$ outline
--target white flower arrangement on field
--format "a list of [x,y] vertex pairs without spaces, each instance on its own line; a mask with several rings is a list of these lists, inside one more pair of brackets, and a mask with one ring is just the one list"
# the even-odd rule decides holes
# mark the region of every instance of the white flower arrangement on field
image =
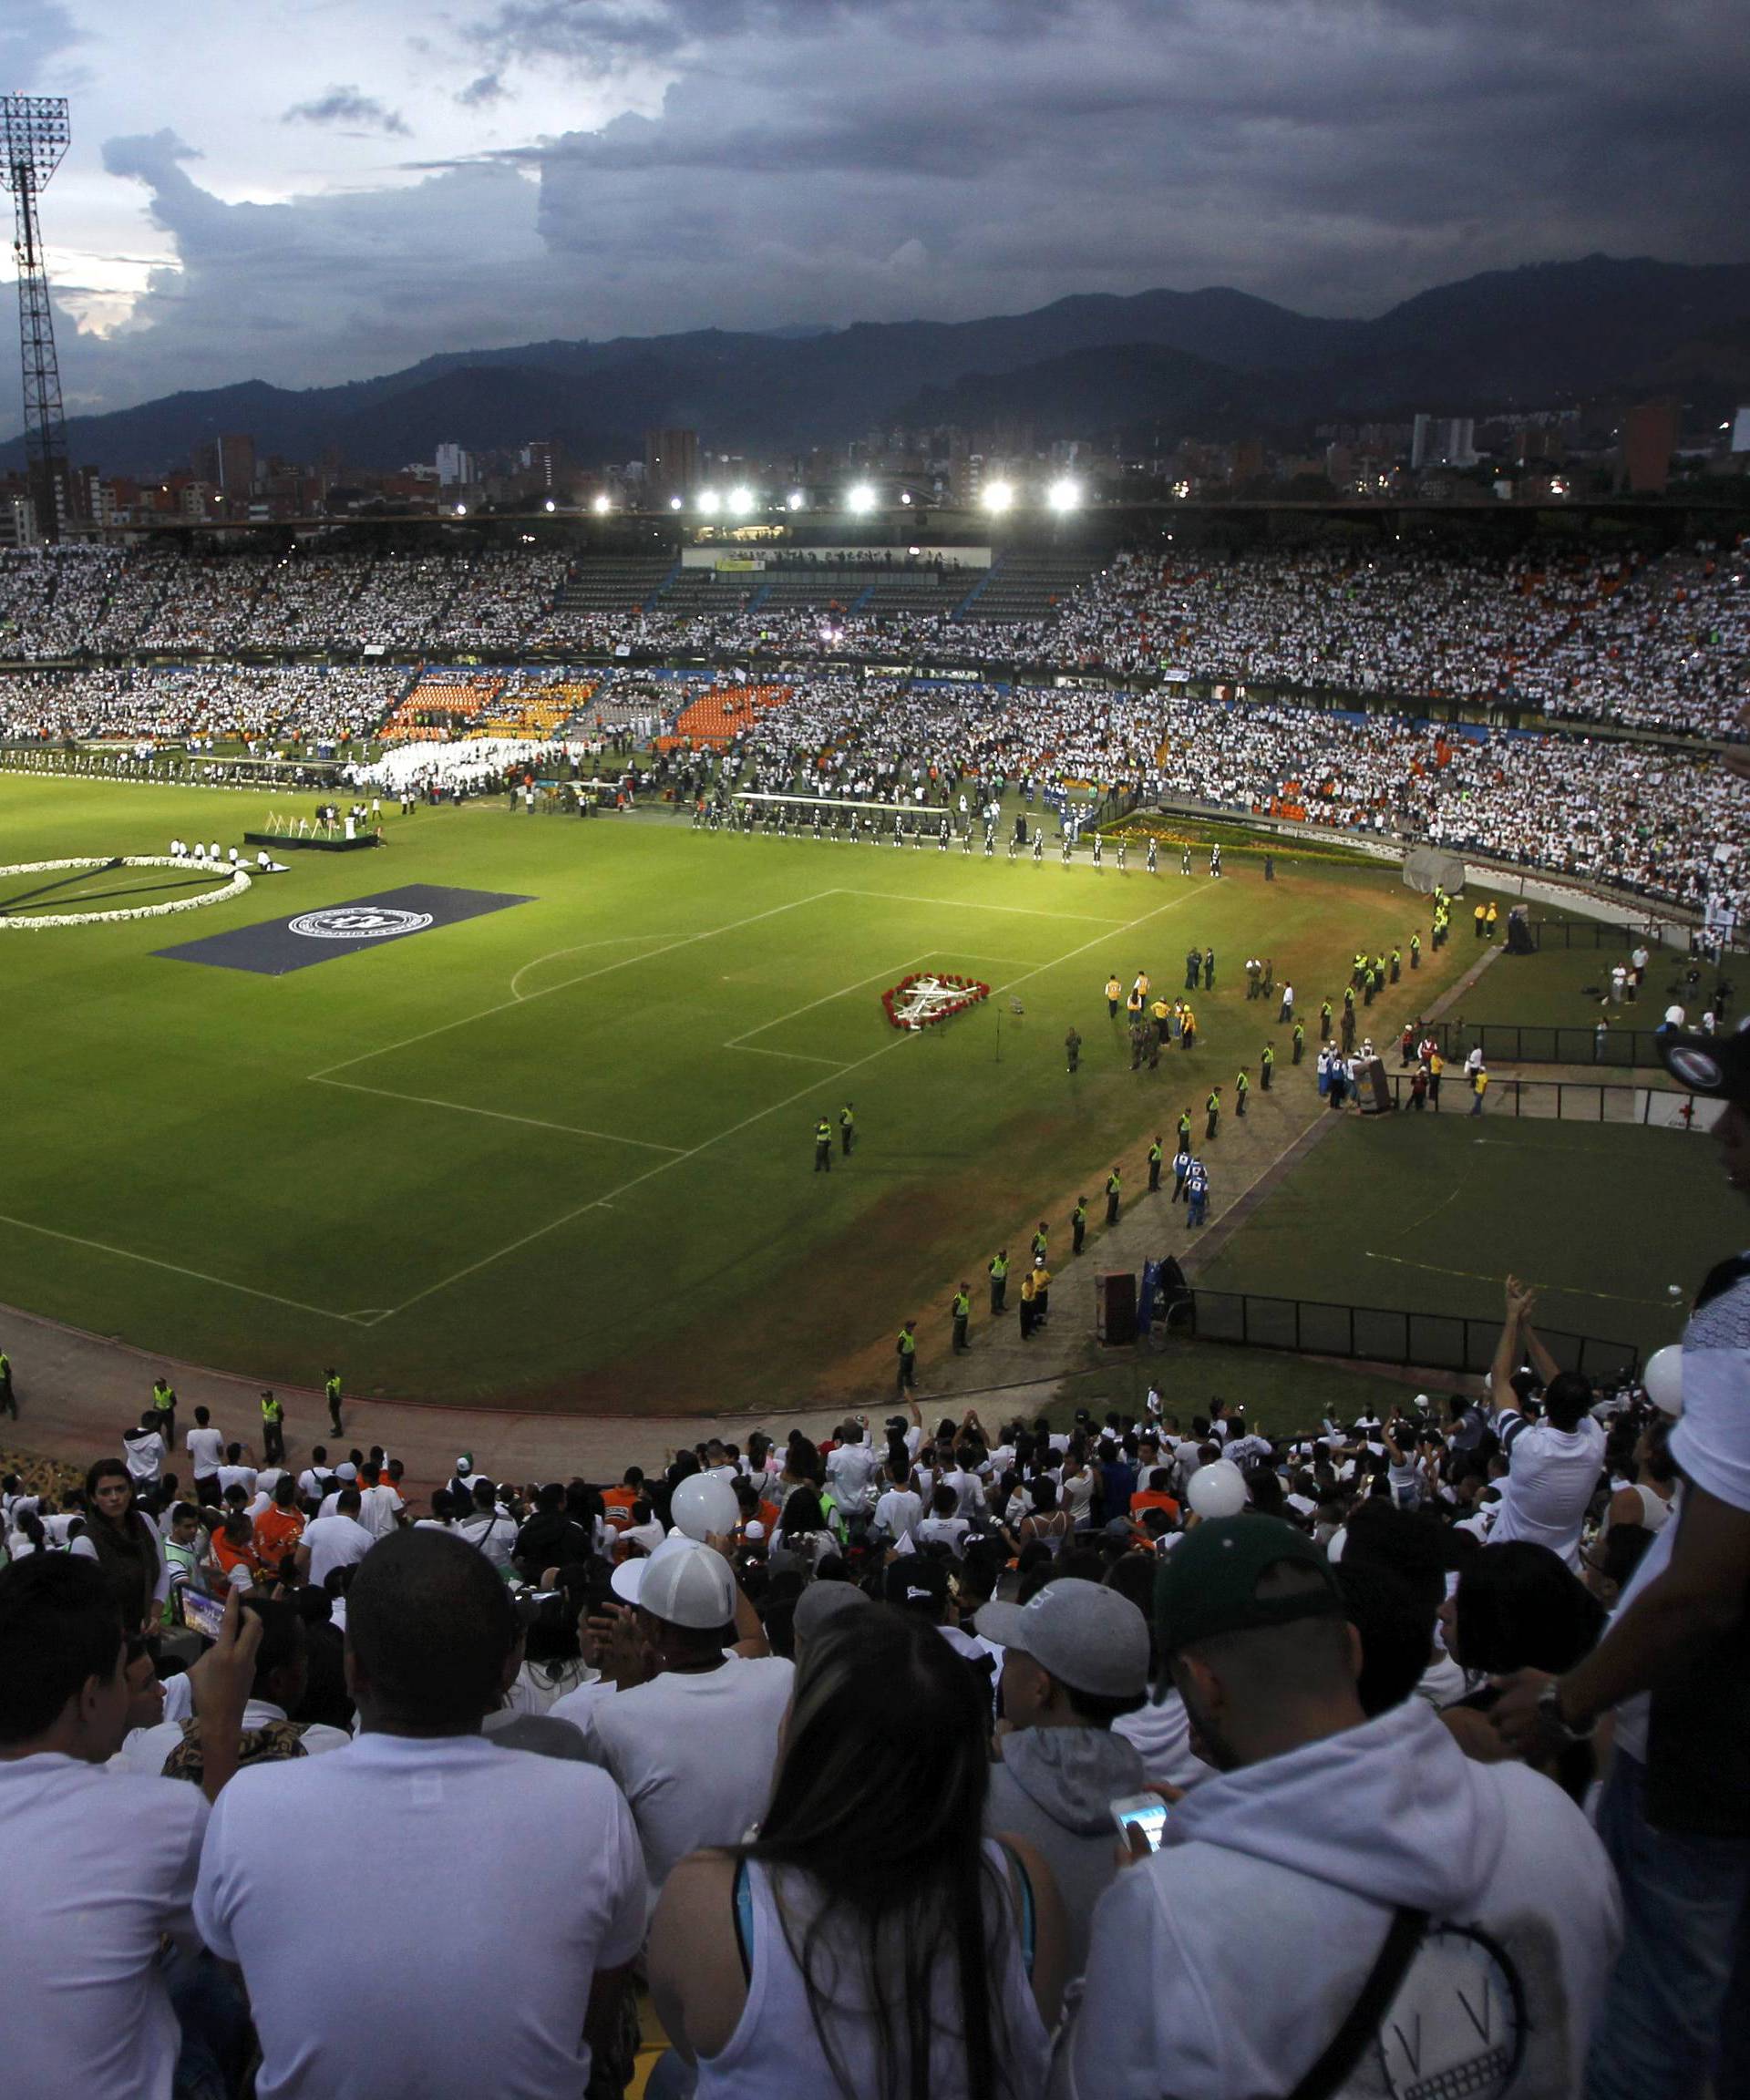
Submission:
[[[252,886],[250,871],[240,864],[222,885],[196,897],[169,901],[148,906],[77,913],[10,915],[0,911],[0,931],[48,929],[155,918],[198,910],[242,894]],[[68,859],[0,867],[0,878],[50,872],[101,870],[113,866],[175,869],[185,871],[202,864],[187,858],[143,855]]]

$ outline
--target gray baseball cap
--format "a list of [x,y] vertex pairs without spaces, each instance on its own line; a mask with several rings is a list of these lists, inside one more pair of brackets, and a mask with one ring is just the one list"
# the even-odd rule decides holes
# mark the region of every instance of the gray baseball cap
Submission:
[[1149,1630],[1144,1612],[1117,1590],[1078,1579],[1059,1577],[1041,1589],[1025,1606],[990,1602],[978,1611],[974,1630],[984,1639],[1031,1656],[1050,1675],[1071,1689],[1096,1697],[1131,1698],[1147,1693],[1150,1661]]
[[795,1641],[798,1650],[849,1611],[869,1605],[870,1600],[862,1590],[847,1581],[817,1580],[809,1583],[796,1602],[793,1620]]

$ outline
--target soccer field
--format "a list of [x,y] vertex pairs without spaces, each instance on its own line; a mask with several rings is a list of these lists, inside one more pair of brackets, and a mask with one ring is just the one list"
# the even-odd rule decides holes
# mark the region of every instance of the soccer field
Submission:
[[1632,1343],[1647,1353],[1676,1338],[1686,1304],[1709,1268],[1743,1240],[1743,1203],[1728,1189],[1705,1135],[1626,1126],[1472,1117],[1459,1113],[1346,1120],[1274,1189],[1199,1274],[1212,1288],[1492,1319],[1502,1310],[1501,1279],[1511,1271],[1539,1288],[1539,1318],[1546,1327]]
[[[773,1406],[879,1389],[900,1318],[931,1311],[1020,1223],[1138,1152],[1155,1128],[1275,1035],[1285,1076],[1288,1033],[1244,998],[1243,956],[1268,950],[1311,1023],[1357,945],[1403,942],[1423,911],[1392,875],[1282,859],[1273,885],[1238,856],[1228,877],[1082,865],[700,833],[661,813],[582,822],[510,815],[499,799],[395,819],[381,852],[303,855],[242,898],[166,920],[0,934],[9,1116],[0,1181],[0,1298],[156,1351],[307,1385],[333,1361],[357,1392],[585,1412]],[[171,835],[233,839],[265,818],[262,798],[0,776],[0,860],[161,852]],[[275,975],[165,958],[156,952],[253,926],[284,948],[291,917],[419,884],[490,893],[503,907]],[[1130,1072],[1100,995],[1106,974],[1145,967],[1172,993],[1191,942],[1218,950],[1218,993],[1199,995],[1199,1048],[1158,1074]],[[951,969],[991,983],[990,1002],[917,1037],[890,1028],[880,995],[911,971]],[[854,1101],[860,1145],[829,1177],[811,1172],[814,1123]],[[1457,945],[1412,981],[1419,1003],[1473,958]],[[1072,1021],[1087,1039],[1081,1075],[1066,1077],[1061,1042]]]

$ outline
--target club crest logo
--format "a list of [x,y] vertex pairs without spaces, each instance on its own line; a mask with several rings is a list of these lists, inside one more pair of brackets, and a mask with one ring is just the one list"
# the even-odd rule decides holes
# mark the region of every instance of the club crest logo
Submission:
[[366,940],[415,932],[434,924],[433,913],[359,905],[324,909],[299,915],[288,922],[288,930],[293,934],[318,940]]

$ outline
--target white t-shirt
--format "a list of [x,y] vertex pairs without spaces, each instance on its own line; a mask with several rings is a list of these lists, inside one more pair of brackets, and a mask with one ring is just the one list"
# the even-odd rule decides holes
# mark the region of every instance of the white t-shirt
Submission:
[[158,1479],[166,1450],[164,1439],[157,1430],[143,1433],[132,1432],[123,1437],[124,1459],[129,1477],[134,1482],[147,1484]]
[[586,1735],[592,1756],[615,1778],[630,1802],[643,1846],[652,1900],[676,1863],[699,1848],[736,1843],[764,1813],[777,1761],[779,1727],[789,1699],[794,1666],[779,1657],[732,1661],[706,1672],[669,1672],[592,1705]]
[[922,1519],[918,1525],[913,1535],[915,1543],[946,1545],[956,1559],[963,1558],[965,1540],[971,1526],[963,1517],[948,1518],[932,1516]]
[[182,1783],[121,1776],[65,1755],[43,1754],[0,1763],[0,1846],[8,1889],[4,1959],[0,1961],[0,2085],[8,2095],[66,2093],[88,2100],[169,2100],[180,2042],[180,2029],[161,1981],[159,1955],[162,1934],[191,1946],[197,1941],[190,1908],[209,1805],[200,1788]]
[[223,1462],[225,1450],[225,1440],[221,1432],[211,1427],[193,1426],[185,1433],[185,1446],[190,1454],[193,1474],[197,1479],[211,1477],[218,1473]]
[[[637,1838],[623,1799],[604,1775],[581,1764],[503,1750],[479,1735],[419,1741],[368,1733],[334,1755],[242,1771],[219,1796],[201,1859],[195,1915],[209,1948],[242,1967],[264,2059],[256,2087],[262,2100],[380,2100],[392,2093],[436,2100],[580,2093],[588,2081],[590,2052],[582,2036],[593,1973],[630,1961],[643,1938],[644,1890]],[[393,1868],[360,1872],[359,1832],[394,1833]],[[296,1869],[287,1872],[286,1833],[296,1832]]]
[[309,1584],[314,1588],[323,1588],[329,1571],[362,1560],[375,1541],[371,1534],[349,1516],[336,1515],[314,1519],[306,1526],[300,1543],[309,1550]]
[[493,1567],[502,1569],[510,1565],[518,1528],[509,1515],[496,1511],[492,1512],[479,1511],[457,1523],[457,1533],[463,1540],[478,1549]]
[[240,1486],[252,1494],[255,1491],[257,1477],[256,1470],[247,1466],[225,1464],[219,1467],[218,1473],[221,1495],[227,1493],[232,1487]]
[[826,1463],[828,1488],[839,1508],[849,1512],[860,1511],[867,1506],[872,1483],[880,1470],[881,1459],[866,1440],[854,1445],[843,1445],[830,1454]]
[[894,1539],[913,1536],[923,1516],[923,1504],[921,1497],[909,1488],[890,1487],[876,1504],[875,1521],[876,1527]]
[[390,1487],[380,1484],[374,1488],[365,1488],[361,1490],[361,1508],[358,1522],[376,1538],[386,1537],[396,1528],[396,1516],[405,1507],[402,1498]]
[[1578,1572],[1580,1539],[1584,1518],[1601,1472],[1606,1439],[1601,1426],[1588,1415],[1571,1431],[1558,1430],[1546,1421],[1534,1424],[1515,1414],[1500,1426],[1501,1443],[1509,1458],[1509,1476],[1501,1485],[1500,1512],[1490,1534],[1490,1544],[1526,1539],[1550,1548]]

